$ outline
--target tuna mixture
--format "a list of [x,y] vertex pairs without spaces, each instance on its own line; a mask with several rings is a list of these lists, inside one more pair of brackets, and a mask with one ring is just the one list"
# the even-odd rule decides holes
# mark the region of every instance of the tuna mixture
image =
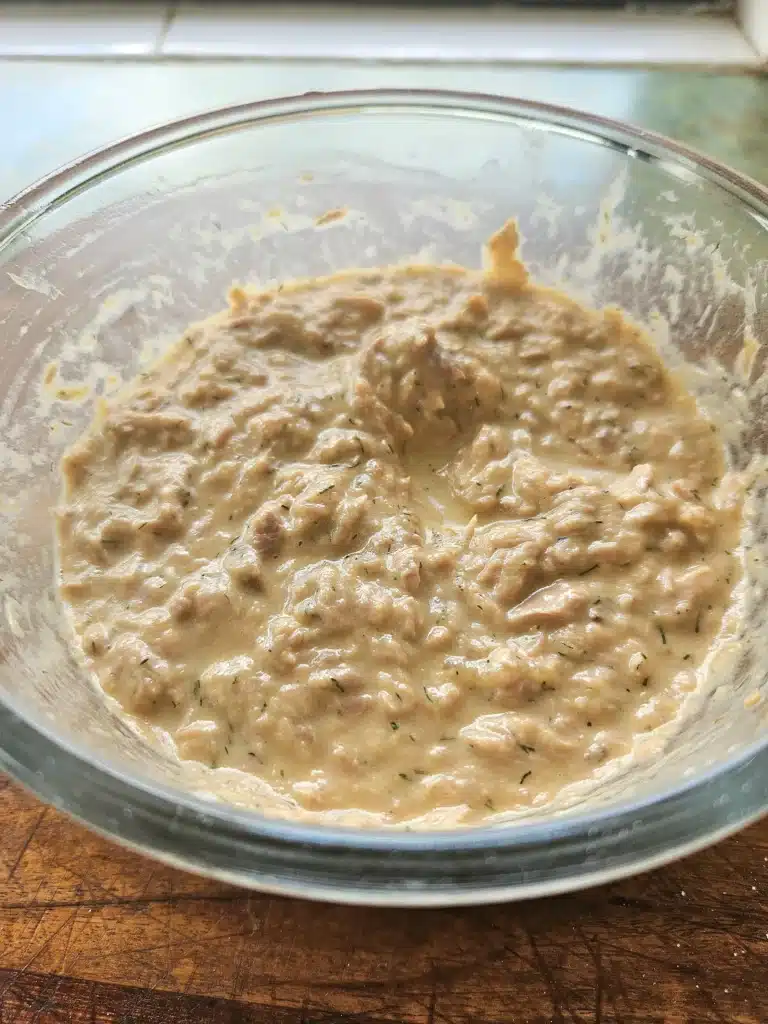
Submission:
[[512,222],[491,239],[486,272],[434,265],[352,271],[263,291],[232,288],[229,310],[192,327],[162,360],[98,412],[95,423],[63,459],[64,495],[59,517],[60,587],[82,653],[99,684],[132,719],[167,732],[181,759],[253,774],[272,790],[284,812],[337,820],[340,812],[361,812],[371,824],[470,823],[546,805],[573,782],[587,782],[636,748],[643,736],[675,721],[689,695],[703,685],[711,655],[728,633],[726,616],[740,575],[741,496],[726,469],[719,433],[664,365],[648,338],[614,309],[589,310],[556,291],[532,285],[516,257],[517,235]]

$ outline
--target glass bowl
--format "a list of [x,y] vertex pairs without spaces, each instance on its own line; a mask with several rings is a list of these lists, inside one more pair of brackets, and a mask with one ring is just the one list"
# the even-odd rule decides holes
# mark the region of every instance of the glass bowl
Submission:
[[[56,593],[52,514],[59,495],[58,457],[90,421],[94,398],[128,377],[189,322],[220,309],[231,281],[273,280],[419,258],[478,265],[482,242],[512,214],[519,219],[525,259],[537,280],[566,287],[593,304],[618,303],[651,329],[668,358],[687,371],[704,407],[725,424],[729,456],[736,466],[757,465],[767,446],[761,344],[768,340],[768,192],[742,176],[663,138],[593,116],[541,104],[488,96],[403,91],[320,94],[230,107],[146,131],[63,168],[0,207],[2,495],[0,499],[0,764],[40,796],[100,832],[175,865],[265,891],[359,903],[445,905],[532,897],[591,885],[650,868],[716,840],[759,816],[768,807],[768,764],[762,703],[768,630],[762,616],[765,483],[757,469],[750,513],[750,593],[735,667],[702,697],[679,732],[631,772],[597,787],[588,800],[502,827],[420,832],[325,828],[272,819],[184,788],[184,766],[122,724],[72,658]],[[343,208],[347,216],[316,226],[319,214]]]

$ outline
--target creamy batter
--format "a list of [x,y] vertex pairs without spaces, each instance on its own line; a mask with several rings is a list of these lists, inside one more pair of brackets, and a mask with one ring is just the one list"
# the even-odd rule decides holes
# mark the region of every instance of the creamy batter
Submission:
[[102,687],[133,717],[168,731],[181,758],[255,774],[295,804],[297,813],[361,809],[382,823],[405,823],[439,807],[458,824],[547,803],[563,788],[632,751],[640,737],[674,720],[688,695],[703,684],[707,658],[724,634],[724,617],[739,577],[740,492],[726,473],[718,433],[665,368],[648,339],[616,310],[589,311],[560,293],[531,284],[516,257],[516,231],[511,222],[491,240],[488,272],[425,265],[354,271],[259,292],[232,289],[229,310],[191,328],[163,360],[98,413],[94,426],[63,458],[65,497],[59,520],[61,590],[86,660]]

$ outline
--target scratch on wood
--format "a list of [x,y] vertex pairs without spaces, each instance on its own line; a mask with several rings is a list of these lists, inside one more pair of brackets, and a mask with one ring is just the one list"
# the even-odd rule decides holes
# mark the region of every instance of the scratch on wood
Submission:
[[8,881],[12,880],[22,861],[36,833],[48,811],[48,807],[44,806],[28,834],[11,868],[8,877]]
[[106,908],[125,908],[140,911],[154,904],[169,904],[173,906],[184,903],[234,903],[242,900],[242,894],[232,895],[180,894],[172,897],[120,897],[101,899],[88,898],[65,900],[39,901],[34,899],[28,902],[8,902],[0,900],[0,909],[5,910],[46,911],[60,909],[73,909],[80,908],[92,910]]
[[437,999],[437,978],[433,969],[431,981],[430,995],[428,1007],[428,1011],[427,1024],[435,1024],[435,1018]]
[[560,990],[560,986],[541,952],[530,928],[525,922],[521,924],[533,956],[534,964],[546,989],[550,1004],[552,1016],[562,1015],[562,1009],[564,1003],[569,1013],[573,1016],[573,1011]]

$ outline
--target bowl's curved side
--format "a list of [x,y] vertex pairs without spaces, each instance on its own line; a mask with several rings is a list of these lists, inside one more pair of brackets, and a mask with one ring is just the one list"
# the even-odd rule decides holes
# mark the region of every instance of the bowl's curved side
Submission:
[[43,800],[113,840],[170,865],[230,883],[280,895],[354,904],[414,907],[469,905],[530,899],[600,885],[655,868],[711,845],[763,816],[768,805],[768,750],[764,749],[731,766],[728,779],[718,772],[704,783],[637,809],[578,820],[508,829],[470,829],[449,833],[369,833],[345,829],[319,829],[230,812],[227,808],[197,800],[174,801],[174,794],[140,789],[107,771],[96,771],[75,754],[46,739],[41,749],[39,732],[28,723],[0,705],[0,733],[4,738],[0,766]]

